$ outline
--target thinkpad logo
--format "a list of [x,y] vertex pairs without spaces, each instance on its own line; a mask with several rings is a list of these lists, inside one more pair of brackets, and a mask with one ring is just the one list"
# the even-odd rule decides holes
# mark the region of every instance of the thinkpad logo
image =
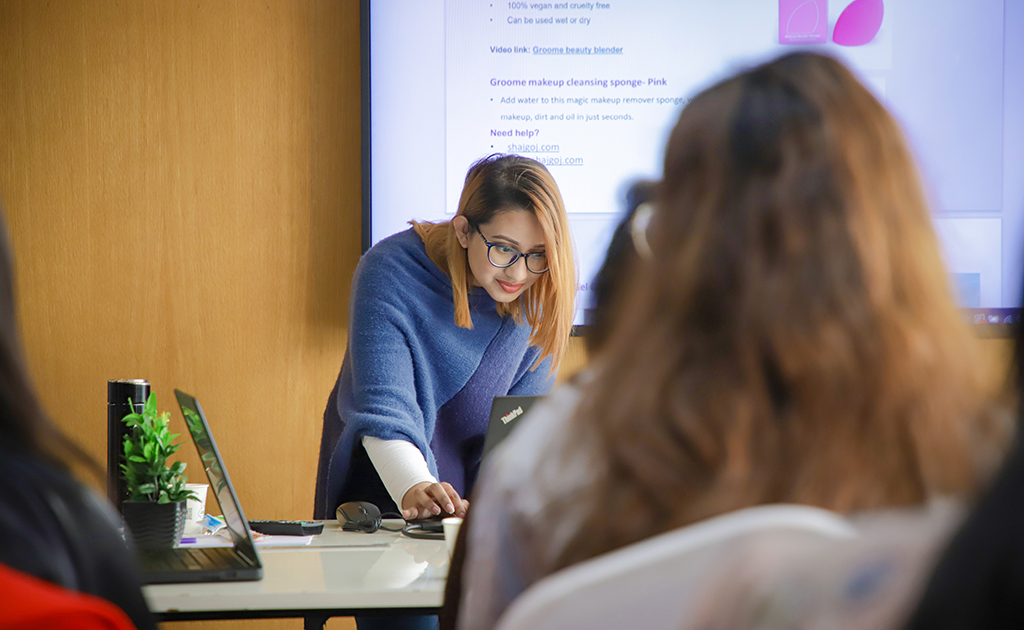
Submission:
[[507,424],[514,419],[522,414],[524,409],[520,406],[515,409],[502,417],[501,420],[503,424]]

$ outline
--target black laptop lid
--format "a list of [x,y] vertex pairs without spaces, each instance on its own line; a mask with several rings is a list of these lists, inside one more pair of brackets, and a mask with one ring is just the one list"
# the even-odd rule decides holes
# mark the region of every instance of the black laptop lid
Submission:
[[514,427],[530,409],[543,396],[508,395],[510,396],[496,396],[493,401],[483,451],[483,459],[487,458],[490,452],[508,436]]
[[244,555],[254,559],[258,558],[250,529],[206,419],[198,402],[194,397],[175,389],[175,393],[193,441],[198,451],[215,497],[221,509],[226,525],[236,549]]

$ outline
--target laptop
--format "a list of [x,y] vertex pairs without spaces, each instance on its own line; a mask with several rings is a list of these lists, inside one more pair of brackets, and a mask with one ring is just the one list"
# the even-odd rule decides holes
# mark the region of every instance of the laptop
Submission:
[[245,581],[260,580],[263,576],[262,564],[241,506],[215,442],[208,423],[198,402],[195,398],[176,389],[175,394],[193,441],[199,454],[213,492],[222,512],[232,543],[232,547],[194,548],[178,548],[157,552],[138,552],[144,582],[150,584],[198,582]]
[[508,395],[510,396],[497,396],[493,399],[488,426],[486,433],[482,457],[485,461],[490,452],[508,436],[514,427],[538,400],[544,396]]

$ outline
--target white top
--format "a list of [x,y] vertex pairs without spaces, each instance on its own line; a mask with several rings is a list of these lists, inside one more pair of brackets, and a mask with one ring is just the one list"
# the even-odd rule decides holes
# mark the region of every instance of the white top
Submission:
[[748,629],[763,628],[769,623],[778,628],[830,628],[836,630],[898,630],[904,628],[931,576],[935,564],[964,515],[964,505],[951,500],[935,500],[924,506],[863,512],[850,520],[860,535],[852,539],[818,539],[794,536],[791,532],[769,531],[749,534],[715,555],[709,569],[700,575],[686,610],[671,627],[678,630]]
[[937,501],[930,506],[865,513],[852,520],[825,510],[804,505],[768,504],[737,510],[629,545],[556,572],[538,581],[515,600],[496,624],[485,626],[497,630],[560,630],[564,628],[615,630],[634,627],[640,618],[647,630],[751,630],[769,628],[827,628],[831,630],[896,630],[903,627],[930,574],[935,557],[962,513],[961,505]]
[[422,482],[437,483],[436,479],[430,472],[422,452],[411,442],[399,439],[387,440],[365,435],[362,439],[362,444],[389,494],[399,509],[403,509],[402,500],[409,489]]

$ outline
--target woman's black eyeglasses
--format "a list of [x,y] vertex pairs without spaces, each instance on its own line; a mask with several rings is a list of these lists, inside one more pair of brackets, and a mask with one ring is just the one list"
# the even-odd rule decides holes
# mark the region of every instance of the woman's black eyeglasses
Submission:
[[548,271],[548,264],[546,253],[535,253],[523,254],[511,246],[489,242],[477,226],[474,227],[488,248],[488,260],[495,268],[507,268],[514,264],[520,257],[525,258],[527,270],[535,274],[540,274]]

